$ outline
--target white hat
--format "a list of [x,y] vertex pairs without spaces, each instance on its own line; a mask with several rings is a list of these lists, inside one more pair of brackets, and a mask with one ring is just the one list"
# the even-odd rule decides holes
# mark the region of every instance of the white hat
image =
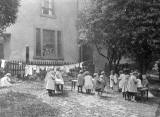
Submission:
[[105,74],[104,70],[103,72],[102,70],[101,74]]
[[8,73],[4,76],[11,76],[11,73]]
[[99,74],[97,73],[92,74],[95,76]]

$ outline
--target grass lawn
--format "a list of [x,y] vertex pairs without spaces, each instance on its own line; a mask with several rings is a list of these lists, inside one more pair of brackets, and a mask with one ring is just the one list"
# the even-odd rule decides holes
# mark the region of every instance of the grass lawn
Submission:
[[54,108],[43,102],[35,98],[37,97],[34,96],[29,94],[14,92],[11,91],[5,94],[0,94],[0,117],[57,117],[59,113],[58,109]]

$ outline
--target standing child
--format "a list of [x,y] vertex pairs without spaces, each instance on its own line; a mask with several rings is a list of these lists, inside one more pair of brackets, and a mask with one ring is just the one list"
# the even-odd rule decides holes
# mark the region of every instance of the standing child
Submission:
[[98,77],[98,73],[94,73],[92,81],[93,81],[93,92],[95,92],[96,84],[97,81],[99,76]]
[[128,88],[129,96],[129,100],[137,101],[135,99],[137,92],[137,81],[136,74],[138,73],[134,72],[132,73],[131,73],[128,83]]
[[118,74],[116,72],[114,75],[114,80],[113,78],[114,83],[113,87],[115,87],[113,89],[115,90],[113,91],[118,91]]
[[126,75],[125,75],[123,84],[122,85],[122,93],[124,99],[125,97],[125,101],[128,97],[128,81],[130,77],[128,74]]
[[84,84],[84,80],[82,72],[83,74],[83,71],[81,69],[78,75],[78,85],[77,83],[78,88],[78,92],[80,92],[80,90],[82,94],[82,90]]
[[90,94],[92,89],[93,89],[93,84],[92,77],[88,71],[87,71],[83,74],[85,74],[84,79],[84,88],[86,89],[86,93],[89,94]]
[[112,69],[110,76],[110,87],[113,91],[114,79],[114,71]]
[[45,78],[46,90],[48,91],[48,95],[50,96],[54,96],[52,95],[54,94],[56,89],[55,84],[55,72],[51,71],[49,71],[46,76]]

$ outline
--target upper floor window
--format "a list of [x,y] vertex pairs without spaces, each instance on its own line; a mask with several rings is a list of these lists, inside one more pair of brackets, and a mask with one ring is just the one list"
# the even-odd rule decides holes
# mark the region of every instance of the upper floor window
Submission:
[[42,15],[53,16],[54,14],[54,0],[42,0]]

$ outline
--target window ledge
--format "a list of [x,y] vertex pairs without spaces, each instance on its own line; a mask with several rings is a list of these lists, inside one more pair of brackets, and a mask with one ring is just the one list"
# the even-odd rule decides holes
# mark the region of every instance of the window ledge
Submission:
[[56,19],[56,15],[51,15],[53,16],[49,15],[42,14],[39,16],[44,17],[54,19]]
[[33,59],[42,60],[64,60],[64,58],[62,57],[57,57],[49,58],[51,57],[47,58],[49,57],[44,57],[34,56]]

